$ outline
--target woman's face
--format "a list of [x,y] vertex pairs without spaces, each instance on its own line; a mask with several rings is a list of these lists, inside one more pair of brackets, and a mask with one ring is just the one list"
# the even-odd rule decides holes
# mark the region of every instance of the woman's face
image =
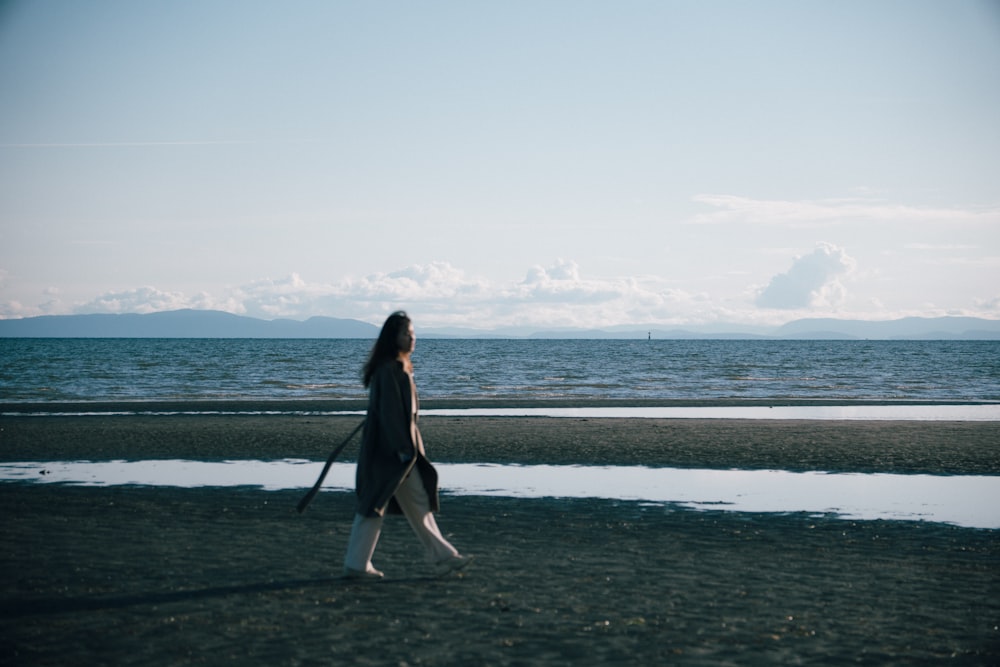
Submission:
[[397,345],[400,351],[404,353],[412,353],[415,348],[415,335],[412,323],[409,323],[400,329],[397,339]]

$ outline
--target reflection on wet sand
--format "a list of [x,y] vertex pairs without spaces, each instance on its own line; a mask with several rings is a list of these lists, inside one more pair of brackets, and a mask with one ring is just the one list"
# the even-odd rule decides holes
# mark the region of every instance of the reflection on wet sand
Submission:
[[[639,466],[514,465],[468,464],[438,464],[445,494],[518,497],[604,498],[740,512],[805,512],[859,520],[911,520],[940,522],[975,528],[1000,529],[1000,477],[968,475],[955,476],[803,472],[772,470],[726,470],[659,468]],[[198,487],[258,486],[266,490],[309,488],[322,464],[296,459],[272,461],[247,460],[216,462],[173,460],[84,462],[17,462],[0,464],[0,481],[50,483],[99,486],[124,485]],[[330,490],[351,490],[354,482],[354,464],[340,463],[333,465],[324,487]]]

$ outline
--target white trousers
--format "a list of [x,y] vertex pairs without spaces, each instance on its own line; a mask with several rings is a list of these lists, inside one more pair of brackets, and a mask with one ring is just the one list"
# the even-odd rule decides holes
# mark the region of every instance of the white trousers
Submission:
[[[458,551],[443,537],[430,510],[430,504],[418,470],[415,466],[409,475],[400,486],[394,496],[415,534],[424,548],[426,562],[435,563],[458,555]],[[354,520],[345,558],[345,567],[361,571],[371,571],[375,569],[371,562],[381,531],[383,517],[366,517],[356,514]]]

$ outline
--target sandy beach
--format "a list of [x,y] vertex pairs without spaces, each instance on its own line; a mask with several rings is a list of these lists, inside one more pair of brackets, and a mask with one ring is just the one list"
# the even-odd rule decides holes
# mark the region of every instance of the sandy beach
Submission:
[[[89,488],[7,483],[0,485],[3,534],[0,556],[0,663],[15,665],[138,665],[237,664],[241,665],[926,664],[996,665],[1000,658],[1000,532],[918,522],[852,521],[804,516],[699,512],[610,500],[518,499],[448,496],[445,478],[440,524],[454,544],[476,560],[464,573],[437,579],[422,563],[405,520],[389,518],[375,558],[387,581],[365,585],[338,579],[352,512],[351,493],[323,492],[303,515],[294,512],[301,491],[266,492],[250,488]],[[432,460],[443,462],[639,464],[658,466],[1000,475],[1000,423],[839,422],[427,417],[421,423]],[[305,458],[318,461],[358,423],[358,417],[177,415],[113,417],[0,417],[0,459],[27,461],[191,458],[204,460]]]
[[[1000,422],[834,421],[705,419],[549,418],[541,417],[430,417],[421,418],[421,430],[434,462],[480,462],[537,464],[644,465],[652,466],[948,474],[1000,475]],[[0,459],[10,461],[176,459],[215,460],[300,458],[320,461],[364,419],[360,416],[235,415],[199,415],[173,414],[100,417],[84,416],[53,417],[37,416],[0,417]],[[340,460],[353,461],[357,442],[344,450]]]

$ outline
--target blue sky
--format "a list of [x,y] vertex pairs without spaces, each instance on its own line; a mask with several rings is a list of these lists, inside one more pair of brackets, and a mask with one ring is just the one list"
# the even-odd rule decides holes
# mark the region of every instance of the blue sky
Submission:
[[324,315],[380,322],[390,310],[404,306],[423,326],[769,324],[816,316],[875,319],[956,314],[1000,318],[1000,3],[975,0],[773,1],[310,2],[39,0],[0,3],[0,316],[213,308],[265,318]]

